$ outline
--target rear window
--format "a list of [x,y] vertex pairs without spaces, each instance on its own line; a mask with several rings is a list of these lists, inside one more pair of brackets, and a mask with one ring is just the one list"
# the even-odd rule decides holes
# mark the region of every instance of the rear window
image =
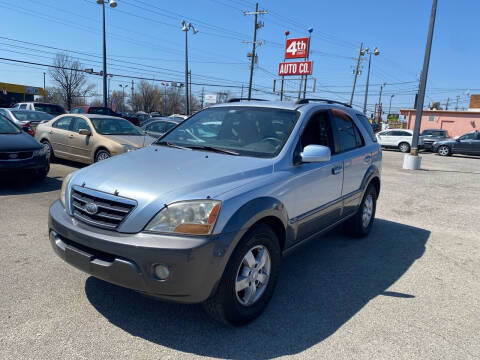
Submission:
[[59,115],[64,114],[66,113],[63,107],[59,106],[60,105],[49,104],[35,103],[34,106],[36,111],[41,111],[54,115]]
[[376,136],[375,135],[371,124],[367,117],[362,114],[357,114],[357,119],[361,121],[360,122],[362,126],[366,131],[373,142],[377,142]]

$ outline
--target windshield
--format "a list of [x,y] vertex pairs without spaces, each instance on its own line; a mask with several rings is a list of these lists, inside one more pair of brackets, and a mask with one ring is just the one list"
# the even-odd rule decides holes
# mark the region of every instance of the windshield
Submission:
[[223,107],[206,109],[194,115],[179,125],[161,139],[162,142],[184,147],[208,147],[233,151],[239,155],[259,157],[272,157],[279,153],[287,139],[299,115],[297,111],[270,108],[240,107]]
[[20,121],[44,121],[53,119],[53,116],[47,113],[40,112],[34,111],[12,110],[12,113],[15,118]]
[[21,132],[21,130],[4,116],[0,114],[0,134],[17,134]]
[[92,118],[90,119],[95,129],[99,134],[106,135],[144,135],[137,128],[128,121],[120,118]]

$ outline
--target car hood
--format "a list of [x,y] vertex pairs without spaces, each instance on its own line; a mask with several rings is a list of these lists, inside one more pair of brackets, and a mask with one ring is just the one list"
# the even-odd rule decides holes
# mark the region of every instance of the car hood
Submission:
[[17,134],[0,134],[0,151],[19,151],[36,150],[41,148],[41,144],[40,144],[30,135],[23,132]]
[[123,232],[136,232],[141,231],[148,221],[166,204],[182,200],[203,199],[209,198],[223,200],[220,195],[265,176],[271,176],[273,169],[273,159],[266,159],[238,156],[186,149],[177,149],[154,145],[108,159],[85,168],[77,172],[71,181],[71,185],[83,185],[88,188],[112,194],[131,199],[137,201],[137,206],[127,221],[118,229]]
[[156,140],[156,139],[149,136],[140,135],[136,136],[130,135],[101,135],[107,138],[120,144],[124,144],[133,146],[138,148],[149,145],[154,141]]

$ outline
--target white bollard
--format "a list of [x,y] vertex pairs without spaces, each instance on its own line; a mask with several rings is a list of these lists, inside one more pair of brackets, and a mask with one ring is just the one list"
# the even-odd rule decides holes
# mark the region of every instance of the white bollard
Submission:
[[406,154],[404,158],[403,167],[403,169],[414,170],[419,170],[421,165],[421,157],[408,154]]

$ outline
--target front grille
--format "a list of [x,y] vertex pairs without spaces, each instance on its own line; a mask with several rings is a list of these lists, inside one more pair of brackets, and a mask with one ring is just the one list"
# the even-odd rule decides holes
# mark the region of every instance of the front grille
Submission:
[[20,152],[0,152],[0,160],[22,160],[31,158],[33,156],[33,152],[31,151],[24,151]]
[[135,201],[81,187],[75,186],[72,188],[71,201],[73,216],[79,220],[89,225],[112,230],[116,230],[136,205]]

